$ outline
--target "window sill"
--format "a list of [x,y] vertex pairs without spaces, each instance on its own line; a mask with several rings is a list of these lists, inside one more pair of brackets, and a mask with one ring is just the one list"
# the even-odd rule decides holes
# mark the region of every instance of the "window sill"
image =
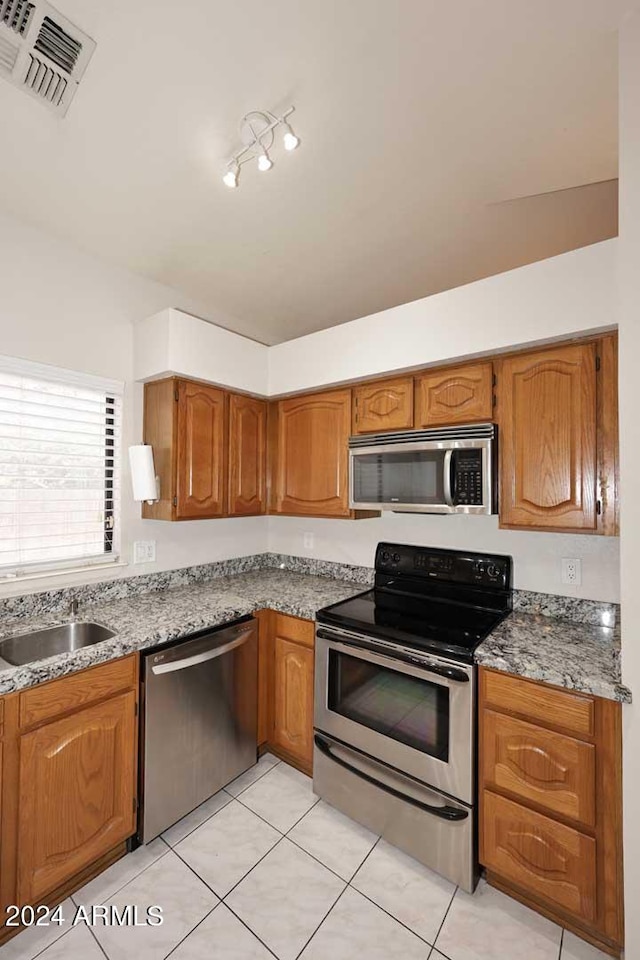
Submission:
[[9,576],[0,574],[0,588],[4,585],[10,585],[37,580],[49,579],[56,577],[65,577],[82,574],[86,574],[98,571],[114,570],[120,568],[129,567],[128,562],[121,560],[116,560],[107,562],[66,567],[21,574],[14,576]]

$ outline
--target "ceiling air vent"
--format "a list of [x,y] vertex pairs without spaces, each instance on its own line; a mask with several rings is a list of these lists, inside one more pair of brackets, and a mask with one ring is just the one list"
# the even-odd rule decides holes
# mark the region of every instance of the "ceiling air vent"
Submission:
[[61,115],[65,114],[96,46],[95,42],[55,9],[45,0],[0,0],[0,75],[39,100],[50,109]]

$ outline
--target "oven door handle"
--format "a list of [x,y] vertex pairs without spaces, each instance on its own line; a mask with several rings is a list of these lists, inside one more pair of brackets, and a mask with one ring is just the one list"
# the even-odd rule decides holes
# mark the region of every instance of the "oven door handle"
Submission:
[[469,682],[469,675],[463,670],[432,663],[423,659],[399,652],[391,652],[385,648],[381,648],[373,642],[368,643],[343,638],[317,629],[317,637],[336,643],[362,650],[368,650],[391,661],[396,660],[403,663],[422,668],[426,671],[453,681],[464,683]]
[[429,814],[448,821],[460,821],[465,819],[469,816],[469,812],[460,808],[447,805],[440,807],[423,803],[385,784],[332,754],[330,744],[325,740],[316,734],[314,738],[315,746],[328,758],[351,773],[373,785],[388,794],[420,809]]

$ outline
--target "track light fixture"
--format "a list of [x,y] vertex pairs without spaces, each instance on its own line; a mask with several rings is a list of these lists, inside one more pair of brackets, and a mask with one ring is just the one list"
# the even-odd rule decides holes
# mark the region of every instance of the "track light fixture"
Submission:
[[284,127],[283,143],[285,150],[292,151],[298,147],[300,140],[294,133],[287,119],[295,109],[293,105],[279,117],[268,111],[251,111],[244,116],[240,124],[240,137],[245,145],[228,161],[227,169],[222,178],[225,185],[230,188],[238,187],[240,167],[248,161],[256,159],[259,171],[268,171],[274,165],[268,151],[273,147],[275,130],[279,125]]

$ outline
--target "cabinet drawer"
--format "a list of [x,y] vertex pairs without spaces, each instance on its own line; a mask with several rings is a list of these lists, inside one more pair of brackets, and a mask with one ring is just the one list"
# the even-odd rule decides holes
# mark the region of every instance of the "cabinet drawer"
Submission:
[[547,726],[559,727],[575,734],[590,737],[594,736],[594,699],[586,695],[576,694],[540,683],[526,680],[494,671],[483,669],[481,673],[482,682],[481,693],[483,705],[520,714],[529,719]]
[[94,702],[104,699],[115,693],[136,685],[137,677],[137,655],[133,654],[127,657],[93,667],[64,678],[53,680],[20,694],[19,716],[21,728],[40,724],[53,717],[57,718]]
[[575,830],[486,790],[483,795],[483,866],[522,889],[546,901],[551,907],[560,908],[587,922],[593,922],[596,917],[596,844],[595,840]]
[[591,827],[595,826],[595,746],[486,709],[482,714],[483,740],[482,773],[485,786],[493,786],[510,792],[544,807],[549,811],[580,822]]
[[299,643],[311,648],[314,648],[314,641],[315,625],[313,621],[303,619],[283,614],[275,613],[273,622],[274,635]]

